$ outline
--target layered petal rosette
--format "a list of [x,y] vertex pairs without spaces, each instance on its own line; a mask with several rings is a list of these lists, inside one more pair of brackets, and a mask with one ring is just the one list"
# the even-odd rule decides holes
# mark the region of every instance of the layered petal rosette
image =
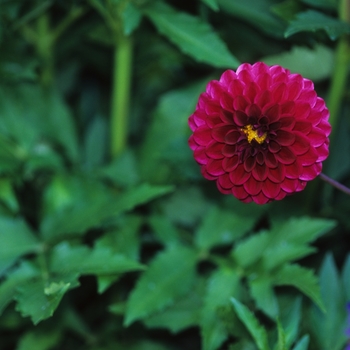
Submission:
[[287,195],[303,190],[308,182],[320,174],[323,162],[328,156],[329,135],[332,128],[328,122],[329,112],[323,99],[317,96],[312,82],[298,74],[291,74],[289,70],[277,65],[270,67],[263,63],[259,62],[252,65],[244,63],[236,71],[228,70],[223,73],[219,81],[213,80],[207,85],[206,92],[201,94],[195,111],[189,118],[189,125],[193,132],[189,139],[189,144],[194,153],[195,160],[200,164],[202,174],[206,179],[215,180],[218,188],[223,194],[232,194],[243,202],[254,202],[262,204],[275,200],[281,200]]

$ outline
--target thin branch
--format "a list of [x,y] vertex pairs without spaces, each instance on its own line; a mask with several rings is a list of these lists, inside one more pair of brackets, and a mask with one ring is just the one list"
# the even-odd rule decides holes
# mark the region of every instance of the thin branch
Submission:
[[350,188],[349,188],[345,186],[333,179],[322,173],[319,176],[320,178],[334,187],[347,194],[348,195],[350,195]]

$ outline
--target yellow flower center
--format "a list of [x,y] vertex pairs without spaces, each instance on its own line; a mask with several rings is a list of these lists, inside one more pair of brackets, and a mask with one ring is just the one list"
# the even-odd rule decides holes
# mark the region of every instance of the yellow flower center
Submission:
[[258,143],[261,144],[264,142],[267,136],[267,134],[266,132],[264,133],[260,136],[258,135],[258,131],[254,129],[252,125],[248,125],[241,128],[241,130],[246,136],[249,143],[251,143],[253,139],[254,140]]

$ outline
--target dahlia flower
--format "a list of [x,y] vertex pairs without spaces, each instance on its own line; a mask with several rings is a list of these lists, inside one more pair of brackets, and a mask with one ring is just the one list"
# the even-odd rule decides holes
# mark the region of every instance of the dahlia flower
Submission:
[[274,200],[281,200],[287,195],[303,190],[308,182],[320,174],[323,162],[328,156],[329,135],[332,128],[328,122],[329,112],[323,99],[317,96],[312,82],[298,74],[291,74],[289,70],[277,65],[270,67],[263,63],[259,62],[252,65],[246,63],[239,66],[236,72],[228,70],[223,73],[219,81],[213,80],[208,84],[205,92],[200,95],[195,111],[189,118],[189,125],[192,131],[189,141],[189,146],[193,150],[195,159],[200,165],[203,176],[209,180],[215,180],[219,191],[225,194],[232,194],[243,202],[254,202],[264,204]]

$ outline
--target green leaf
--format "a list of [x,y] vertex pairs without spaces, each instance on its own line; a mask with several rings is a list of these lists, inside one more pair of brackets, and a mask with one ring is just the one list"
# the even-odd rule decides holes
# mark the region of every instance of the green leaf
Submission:
[[134,6],[132,2],[127,2],[127,3],[122,13],[123,25],[123,30],[125,35],[130,35],[139,25],[141,21],[142,15],[138,8]]
[[153,215],[148,221],[154,232],[154,233],[159,241],[166,246],[178,245],[180,236],[178,230],[168,217],[164,215]]
[[325,308],[321,298],[320,291],[317,278],[314,274],[313,271],[294,264],[289,264],[291,265],[286,265],[279,269],[274,276],[274,285],[289,285],[293,286],[309,297],[313,302],[317,304],[321,310],[325,311]]
[[241,1],[237,1],[217,0],[220,7],[223,11],[225,11],[235,18],[241,19],[246,22],[273,37],[282,38],[285,27],[285,25],[283,21],[274,15],[271,11],[271,7],[276,4],[276,1],[270,0],[259,0]]
[[206,63],[219,68],[235,68],[239,65],[239,61],[230,53],[225,44],[207,23],[203,22],[198,18],[188,14],[177,12],[171,7],[161,2],[153,2],[145,8],[145,13],[155,25],[159,31],[180,48],[185,53],[189,55],[198,61]]
[[36,329],[35,330],[29,331],[22,336],[21,337],[18,343],[16,350],[33,350],[31,349],[40,350],[49,350],[53,348],[58,344],[62,334],[59,329],[56,330],[43,332],[42,330]]
[[204,285],[200,279],[195,284],[193,289],[190,290],[190,292],[175,300],[174,303],[165,309],[143,320],[145,325],[150,328],[167,328],[174,334],[191,327],[197,326],[201,318],[202,301],[204,290]]
[[336,0],[302,0],[303,3],[310,5],[317,8],[324,9],[333,10],[337,10],[338,8],[338,1]]
[[318,44],[312,48],[297,46],[293,46],[290,51],[280,53],[276,55],[264,57],[260,60],[269,65],[280,65],[288,69],[293,73],[298,73],[314,82],[323,80],[330,77],[332,75],[334,67],[334,58],[335,60],[334,50],[324,45]]
[[257,307],[263,311],[274,320],[279,314],[279,309],[275,293],[274,292],[271,277],[267,276],[260,275],[255,278],[248,281],[252,297],[253,297],[256,302]]
[[16,293],[18,287],[25,284],[34,277],[37,277],[40,273],[37,268],[36,268],[28,262],[24,261],[16,268],[11,270],[7,275],[5,280],[1,282],[0,287],[0,315],[1,315],[6,306],[10,303]]
[[1,239],[0,250],[0,275],[9,267],[21,256],[28,253],[32,253],[38,251],[40,245],[38,241],[27,225],[20,219],[15,219],[4,217],[0,217],[0,235]]
[[317,327],[317,332],[315,335],[321,349],[331,349],[338,350],[343,348],[343,345],[346,340],[344,332],[346,316],[346,300],[343,286],[332,255],[331,254],[327,254],[322,264],[319,276],[320,280],[321,295],[325,308],[326,313],[322,313],[315,308],[313,309],[312,320],[313,329],[315,333]]
[[174,247],[158,254],[155,259],[151,262],[150,266],[137,282],[136,286],[131,293],[127,303],[126,315],[124,323],[127,326],[137,319],[141,319],[159,311],[172,304],[174,300],[188,292],[194,282],[196,258],[195,252],[185,247]]
[[203,348],[203,350],[211,350],[218,349],[228,336],[227,322],[222,318],[221,311],[227,309],[230,304],[230,297],[234,296],[238,297],[240,293],[240,277],[236,271],[227,269],[220,269],[212,274],[212,275],[208,280],[206,293],[204,297],[204,304],[201,313],[200,323]]
[[53,272],[64,275],[68,274],[79,275],[93,274],[96,275],[103,275],[118,274],[143,269],[143,266],[137,262],[127,258],[120,254],[114,254],[108,247],[95,247],[92,250],[84,246],[73,247],[64,241],[53,249],[50,265],[50,270]]
[[26,283],[25,286],[20,286],[15,297],[17,301],[16,310],[20,312],[23,317],[30,316],[35,325],[41,321],[52,316],[63,296],[71,286],[71,283],[62,281],[57,282],[52,282],[49,286],[45,287],[42,280],[31,280]]
[[136,206],[147,202],[172,190],[171,186],[152,186],[144,184],[118,194],[111,193],[105,188],[101,188],[101,186],[97,186],[95,182],[87,181],[83,181],[83,179],[77,178],[68,185],[68,192],[73,201],[68,200],[64,206],[58,210],[53,212],[46,216],[41,224],[41,229],[42,235],[48,240],[61,239],[69,235],[85,234],[86,230],[100,226],[108,219],[114,218],[121,213],[132,209]]
[[195,236],[195,243],[198,248],[208,250],[216,245],[227,244],[231,243],[243,235],[255,225],[254,220],[250,220],[246,217],[239,216],[231,212],[225,211],[216,207],[214,207],[205,217]]
[[210,8],[214,11],[219,11],[219,7],[216,0],[202,0],[203,4],[204,3]]
[[277,320],[278,337],[278,341],[277,345],[276,350],[288,350],[288,349],[286,345],[286,335],[284,330],[279,320]]
[[341,35],[346,33],[350,33],[350,25],[346,23],[329,16],[317,11],[311,10],[306,11],[298,14],[296,19],[292,21],[284,33],[286,38],[296,33],[307,31],[311,31],[324,30],[328,35],[330,39],[335,40]]
[[288,297],[282,305],[281,303],[281,320],[286,336],[286,344],[288,348],[294,343],[298,335],[300,319],[301,319],[301,303],[302,299],[299,297],[294,300]]
[[[239,265],[243,267],[247,267],[253,264],[259,260],[262,256],[264,251],[270,243],[270,237],[267,231],[262,232],[251,236],[237,244],[235,248],[232,253],[233,258],[236,260]],[[254,254],[250,253],[254,251]]]
[[8,178],[0,178],[0,201],[4,203],[12,212],[18,212],[19,208],[18,202],[12,185],[12,181]]
[[347,299],[350,300],[350,255],[349,253],[345,261],[342,272],[342,280],[345,293]]
[[308,335],[304,335],[297,343],[293,348],[292,350],[306,350],[308,349],[309,341],[309,337]]
[[235,311],[240,320],[241,320],[249,331],[255,341],[257,346],[259,350],[269,350],[267,335],[266,330],[260,325],[258,321],[250,310],[244,305],[234,298],[230,298],[232,303]]

